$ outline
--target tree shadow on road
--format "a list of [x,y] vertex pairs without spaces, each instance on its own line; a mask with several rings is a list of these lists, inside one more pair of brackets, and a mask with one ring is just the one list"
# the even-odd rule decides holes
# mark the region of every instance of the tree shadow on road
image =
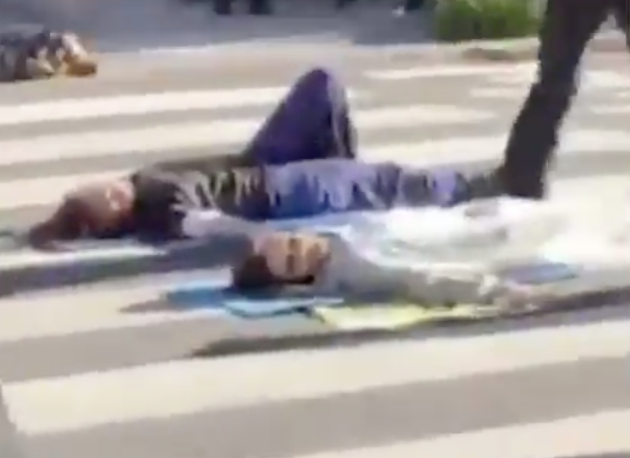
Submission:
[[190,353],[188,357],[195,358],[220,357],[244,354],[290,351],[305,349],[348,348],[382,342],[407,341],[419,341],[440,338],[458,339],[489,335],[496,335],[536,329],[557,328],[564,328],[590,325],[596,323],[623,321],[630,319],[630,309],[626,306],[610,306],[584,310],[573,313],[560,312],[522,318],[510,318],[474,323],[429,323],[406,330],[387,331],[371,330],[350,332],[335,330],[323,325],[313,325],[311,330],[299,329],[294,331],[288,330],[281,332],[274,328],[272,320],[261,320],[259,331],[249,331],[247,336],[237,336],[217,341],[213,339],[208,343]]

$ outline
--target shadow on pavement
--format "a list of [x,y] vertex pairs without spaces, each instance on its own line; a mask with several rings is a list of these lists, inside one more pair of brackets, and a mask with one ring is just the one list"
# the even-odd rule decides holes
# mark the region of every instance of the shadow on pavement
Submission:
[[183,272],[200,269],[209,270],[222,268],[233,258],[235,248],[226,244],[222,246],[194,247],[182,249],[163,256],[137,259],[105,260],[96,262],[50,266],[32,266],[12,268],[0,271],[2,278],[0,285],[0,299],[22,294],[48,291],[68,287],[90,286],[110,281],[123,280],[132,280],[141,276]]
[[607,306],[578,312],[556,312],[530,317],[498,319],[475,323],[429,323],[404,331],[368,331],[346,332],[330,330],[323,327],[310,333],[302,331],[292,335],[286,334],[279,336],[267,337],[263,335],[257,336],[238,337],[231,339],[225,338],[218,342],[214,341],[192,352],[188,357],[193,358],[207,358],[224,357],[242,354],[253,354],[267,352],[279,352],[309,349],[344,348],[382,342],[413,340],[414,341],[437,338],[467,338],[485,335],[499,334],[536,329],[582,326],[599,322],[611,322],[629,319],[630,311],[626,306]]

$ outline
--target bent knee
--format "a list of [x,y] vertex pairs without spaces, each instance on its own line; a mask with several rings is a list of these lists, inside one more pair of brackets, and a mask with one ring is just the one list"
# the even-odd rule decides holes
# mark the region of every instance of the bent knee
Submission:
[[306,90],[310,92],[319,92],[323,93],[328,92],[331,86],[339,86],[339,82],[338,79],[331,70],[321,67],[315,67],[304,73],[298,80],[294,86],[299,90]]

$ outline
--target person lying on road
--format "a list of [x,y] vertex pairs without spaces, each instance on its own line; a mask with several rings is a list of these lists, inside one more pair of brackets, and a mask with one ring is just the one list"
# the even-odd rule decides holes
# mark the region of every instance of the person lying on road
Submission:
[[315,68],[302,75],[268,118],[249,144],[238,154],[213,154],[206,157],[190,158],[147,166],[118,180],[83,186],[67,194],[59,206],[48,219],[34,226],[29,233],[30,241],[38,245],[57,240],[71,240],[79,238],[107,238],[133,234],[163,237],[179,236],[181,231],[178,226],[180,198],[193,198],[193,207],[222,209],[229,213],[246,217],[266,216],[258,201],[264,201],[256,192],[261,189],[265,166],[333,157],[353,160],[355,154],[354,133],[349,117],[345,90],[336,78],[326,70]]
[[268,232],[251,237],[232,268],[232,287],[244,293],[274,292],[285,291],[310,294],[342,296],[355,299],[390,301],[394,300],[438,306],[449,306],[459,304],[474,304],[500,306],[527,306],[534,298],[533,291],[522,285],[482,273],[464,269],[436,271],[428,268],[383,266],[358,253],[355,247],[336,235],[318,235],[306,233]]
[[385,210],[398,207],[447,206],[475,198],[496,196],[500,191],[498,176],[493,172],[468,176],[455,170],[426,170],[389,163],[363,163],[356,160],[352,126],[343,92],[332,76],[317,68],[302,77],[242,155],[231,157],[209,158],[148,167],[120,180],[83,187],[67,195],[52,217],[32,229],[30,239],[37,244],[61,239],[118,237],[129,234],[163,238],[202,237],[219,230],[216,215],[258,221],[297,218],[340,212]]
[[96,60],[87,50],[81,39],[75,33],[54,31],[39,27],[15,27],[0,31],[0,81],[9,82],[44,79],[62,76],[81,77],[93,76],[97,73],[98,65]]
[[223,232],[221,220],[247,226],[246,220],[259,221],[290,219],[357,211],[380,211],[403,207],[450,206],[476,198],[494,197],[501,192],[493,173],[468,176],[453,170],[429,171],[406,167],[391,163],[365,163],[343,159],[326,159],[315,161],[303,161],[279,165],[268,165],[176,173],[152,169],[140,172],[127,179],[80,189],[68,196],[53,217],[30,232],[33,242],[58,239],[118,237],[129,233],[155,238],[209,237]]

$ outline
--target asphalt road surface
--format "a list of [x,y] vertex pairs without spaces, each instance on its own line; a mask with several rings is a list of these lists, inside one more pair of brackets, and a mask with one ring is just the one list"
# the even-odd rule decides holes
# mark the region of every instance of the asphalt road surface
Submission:
[[[362,342],[330,337],[330,331],[319,323],[293,317],[256,322],[236,320],[212,311],[175,309],[164,302],[164,292],[184,282],[206,280],[211,276],[198,256],[161,262],[152,254],[127,260],[88,262],[72,252],[73,265],[25,251],[4,252],[0,260],[0,369],[5,400],[27,456],[34,458],[200,458],[370,458],[374,457],[561,458],[630,452],[630,389],[630,308],[609,308],[518,323],[429,332],[388,342]],[[304,58],[263,67],[237,61],[219,68],[199,59],[185,71],[148,60],[142,64],[117,61],[98,80],[78,83],[56,82],[0,87],[0,211],[3,226],[24,227],[46,214],[65,191],[80,183],[121,174],[152,161],[238,150],[298,74],[308,67]],[[334,64],[350,89],[363,157],[369,160],[396,160],[431,166],[454,164],[467,169],[488,166],[498,162],[507,130],[533,74],[532,66],[425,66],[412,57],[373,56]],[[553,197],[602,200],[613,209],[628,196],[630,81],[627,63],[610,58],[589,63],[579,103],[568,122],[553,184]]]

